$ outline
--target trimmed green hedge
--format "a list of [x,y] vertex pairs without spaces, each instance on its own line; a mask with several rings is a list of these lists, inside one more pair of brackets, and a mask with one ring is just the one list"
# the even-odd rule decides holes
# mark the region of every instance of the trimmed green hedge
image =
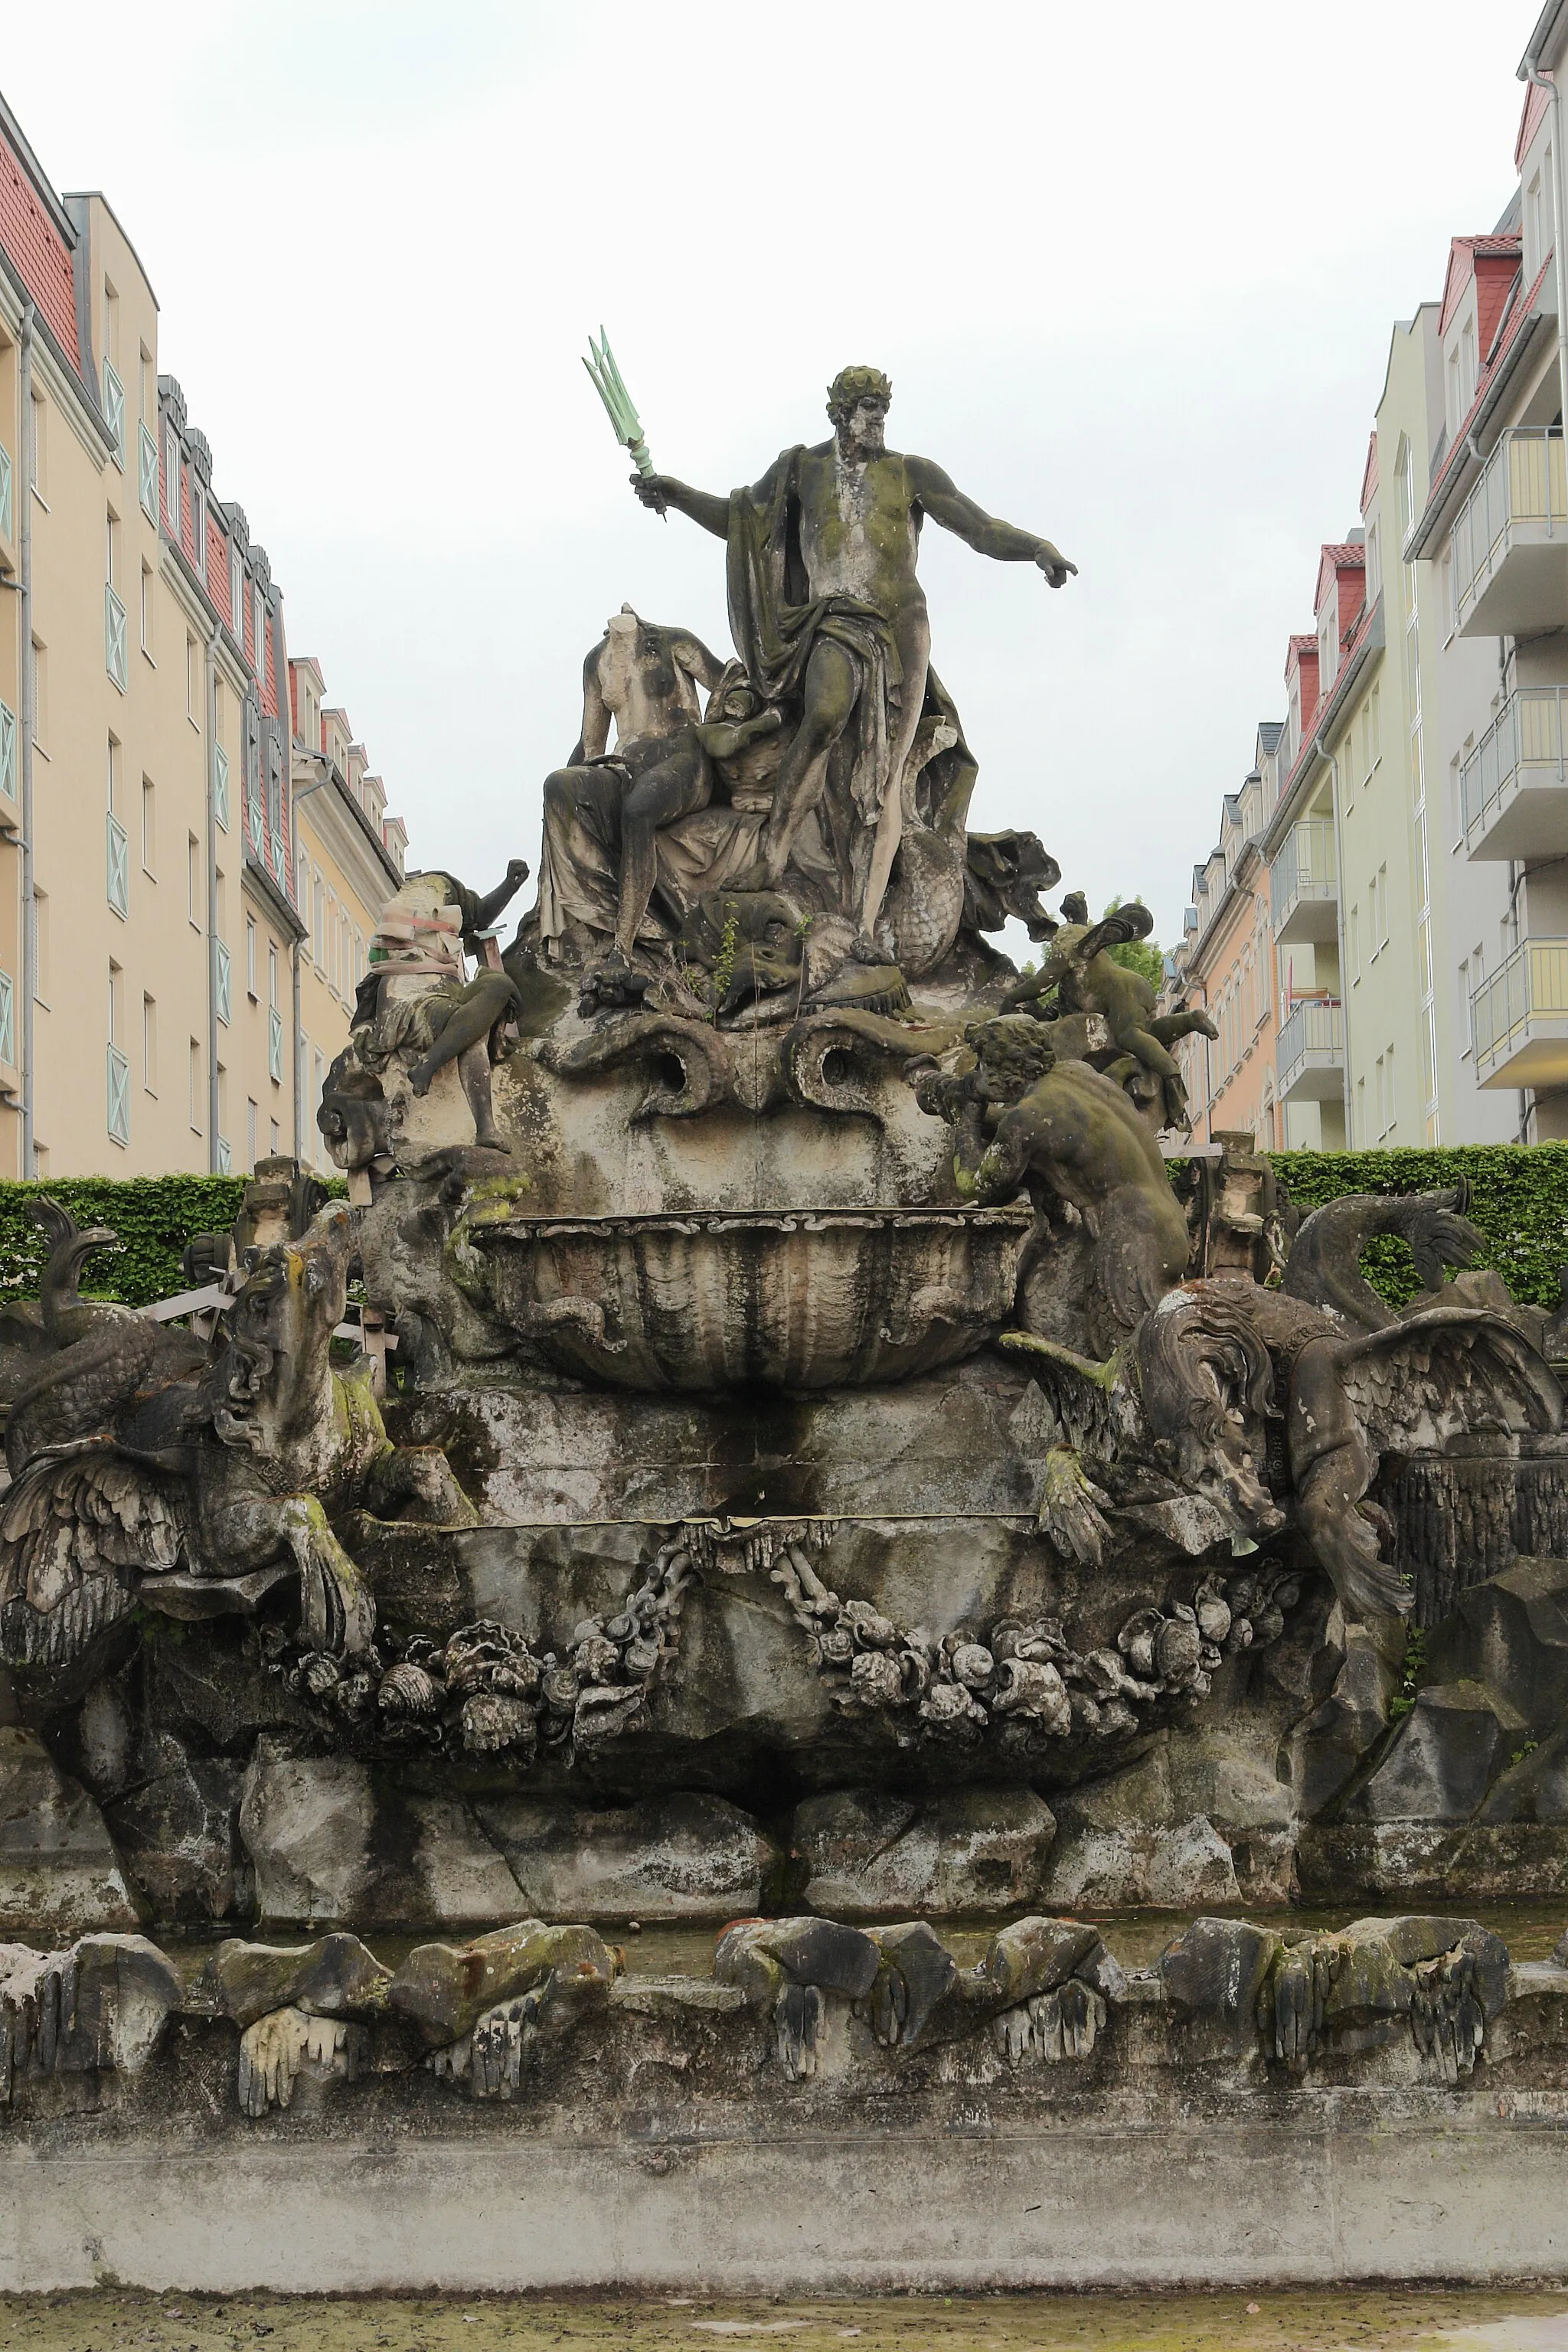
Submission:
[[[1468,1183],[1471,1195],[1469,1214],[1488,1241],[1482,1262],[1501,1273],[1516,1297],[1552,1307],[1560,1298],[1559,1269],[1568,1265],[1568,1144],[1347,1152],[1280,1151],[1272,1155],[1274,1168],[1303,1211],[1351,1192],[1409,1193]],[[89,1262],[84,1291],[136,1307],[174,1294],[182,1287],[181,1255],[191,1235],[230,1226],[242,1203],[243,1177],[180,1175],[148,1179],[63,1179],[41,1184],[0,1183],[0,1292],[36,1296],[46,1254],[42,1234],[26,1213],[28,1198],[45,1192],[70,1211],[80,1225],[102,1224],[120,1233],[122,1247]],[[1366,1253],[1365,1268],[1375,1287],[1393,1304],[1405,1303],[1419,1286],[1405,1244],[1386,1240]],[[346,1190],[340,1177],[331,1186],[335,1195]]]
[[36,1297],[47,1252],[44,1234],[26,1212],[29,1199],[46,1193],[71,1213],[79,1226],[112,1227],[121,1238],[119,1251],[105,1250],[86,1262],[82,1292],[137,1307],[177,1293],[184,1286],[180,1262],[185,1244],[195,1234],[231,1226],[240,1208],[245,1179],[210,1174],[141,1179],[64,1179],[36,1183],[0,1183],[0,1290]]
[[[1406,1194],[1468,1183],[1471,1196],[1468,1214],[1486,1238],[1487,1248],[1479,1264],[1497,1269],[1517,1299],[1552,1307],[1560,1298],[1560,1270],[1568,1265],[1568,1144],[1489,1146],[1332,1152],[1285,1150],[1269,1155],[1294,1203],[1305,1210],[1352,1192]],[[1364,1254],[1363,1268],[1376,1290],[1393,1305],[1405,1304],[1420,1287],[1405,1243],[1379,1240]]]

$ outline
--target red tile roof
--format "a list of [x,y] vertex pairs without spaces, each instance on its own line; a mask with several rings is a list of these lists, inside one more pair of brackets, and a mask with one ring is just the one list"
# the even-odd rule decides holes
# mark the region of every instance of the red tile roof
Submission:
[[0,245],[16,269],[58,346],[80,376],[81,362],[78,333],[71,250],[7,139],[0,137]]

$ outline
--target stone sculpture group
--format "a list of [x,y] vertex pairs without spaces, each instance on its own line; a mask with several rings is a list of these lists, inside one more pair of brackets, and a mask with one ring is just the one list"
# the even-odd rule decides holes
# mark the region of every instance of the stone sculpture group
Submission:
[[[1206,1016],[1165,1017],[1123,951],[1150,929],[1136,903],[1093,919],[1035,835],[967,830],[977,765],[936,672],[914,562],[925,518],[1060,588],[1074,569],[1048,541],[989,519],[933,465],[885,448],[886,379],[849,368],[829,390],[833,436],[722,499],[639,472],[637,495],[725,541],[732,655],[621,607],[585,659],[581,739],[548,778],[537,898],[502,946],[521,860],[484,896],[443,870],[413,875],[385,910],[319,1122],[350,1198],[323,1205],[289,1165],[263,1163],[237,1234],[208,1240],[228,1294],[211,1341],[83,1295],[82,1273],[114,1237],[39,1202],[50,1252],[40,1296],[0,1319],[8,1486],[0,1501],[0,2090],[148,2064],[172,2014],[232,2028],[245,2114],[288,2106],[297,2082],[419,2067],[476,2096],[516,2100],[574,2020],[626,2012],[616,2031],[706,2036],[727,2067],[757,2029],[789,2082],[810,2076],[829,2013],[847,2017],[855,2067],[963,2042],[982,2069],[1091,2060],[1137,2006],[1284,2077],[1373,2048],[1458,2081],[1520,1988],[1496,1939],[1463,1918],[1367,1920],[1334,1937],[1200,1921],[1139,1992],[1073,1909],[1286,1905],[1298,1891],[1424,1900],[1449,1884],[1520,1895],[1568,1885],[1568,1475],[1562,1322],[1509,1297],[1456,1192],[1335,1202],[1302,1220],[1244,1141],[1188,1162],[1174,1042]],[[593,1922],[729,1917],[711,1978],[659,1988],[624,1972]],[[1363,1249],[1390,1235],[1409,1244],[1419,1291],[1396,1311],[1364,1279]],[[963,1969],[929,1923],[943,1911],[1024,1913]],[[193,1979],[140,1933],[223,1935]],[[462,1931],[384,1969],[359,1936]],[[1023,974],[991,941],[1014,919],[1040,952]],[[255,1925],[330,1931],[294,1951],[248,1941]],[[375,1349],[345,1338],[351,1282]]]

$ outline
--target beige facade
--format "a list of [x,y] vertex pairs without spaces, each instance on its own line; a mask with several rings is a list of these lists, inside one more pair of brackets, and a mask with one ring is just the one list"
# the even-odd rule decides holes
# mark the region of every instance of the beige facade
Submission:
[[[318,1067],[347,1040],[353,951],[397,880],[402,835],[334,770],[301,806],[281,596],[241,507],[214,494],[212,454],[174,378],[159,373],[158,305],[137,253],[102,195],[57,197],[8,112],[0,111],[0,1177],[242,1169],[270,1150],[314,1157]],[[318,942],[311,927],[320,877],[341,918]]]

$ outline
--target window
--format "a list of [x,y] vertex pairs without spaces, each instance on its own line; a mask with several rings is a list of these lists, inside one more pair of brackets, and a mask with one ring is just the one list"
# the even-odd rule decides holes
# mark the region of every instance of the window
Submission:
[[281,747],[275,735],[268,739],[267,817],[268,832],[275,849],[281,838],[282,804],[281,800]]
[[117,813],[117,792],[121,747],[111,732],[107,738],[106,779],[106,806],[110,814]]
[[202,1094],[202,1050],[198,1040],[192,1038],[188,1042],[188,1122],[192,1130],[198,1134],[203,1133],[205,1124]]
[[113,588],[119,585],[121,530],[120,520],[113,508],[106,509],[105,542],[106,582]]
[[207,531],[206,492],[199,478],[193,484],[194,567],[199,578],[205,586],[207,576]]
[[280,1129],[278,1122],[274,1120],[269,1122],[269,1148],[271,1155],[275,1157],[280,1153]]
[[187,909],[190,924],[199,930],[202,927],[201,847],[197,838],[193,833],[187,838]]
[[1349,933],[1351,972],[1352,985],[1359,984],[1362,975],[1360,935],[1359,902],[1351,908]]
[[106,276],[102,282],[103,356],[117,368],[120,357],[119,323],[120,309],[118,292]]
[[229,551],[229,572],[231,635],[243,649],[244,620],[244,576],[243,559],[237,544],[231,541]]
[[277,1009],[279,1003],[279,953],[277,944],[269,940],[268,952],[268,999],[270,1008]]
[[50,925],[48,895],[44,890],[34,888],[34,928],[36,975],[35,1000],[47,1006],[50,975]]
[[1478,382],[1476,332],[1474,320],[1467,320],[1460,332],[1460,387],[1464,414],[1468,412],[1474,398]]
[[1382,589],[1381,553],[1378,524],[1374,519],[1368,529],[1365,544],[1366,570],[1366,596],[1369,604],[1374,603]]
[[253,1002],[257,996],[257,930],[254,917],[247,913],[246,917],[245,933],[246,982],[247,994]]
[[156,813],[155,788],[152,780],[144,776],[142,782],[141,855],[143,870],[151,876],[155,876],[156,852]]
[[266,639],[266,623],[267,606],[263,591],[258,583],[254,589],[254,611],[253,614],[254,644],[252,665],[258,679],[265,683],[267,666]]
[[259,1116],[258,1103],[252,1098],[247,1098],[247,1167],[253,1171],[258,1154]]
[[326,941],[326,889],[321,869],[315,869],[313,880],[311,919],[312,957],[319,970],[324,971]]
[[1380,692],[1380,685],[1374,684],[1370,699],[1371,723],[1372,762],[1374,767],[1381,759]]
[[1379,952],[1389,945],[1388,892],[1386,863],[1379,866],[1376,883],[1377,942]]
[[153,656],[153,592],[152,569],[143,560],[140,568],[140,639],[142,649],[151,661]]
[[155,1097],[157,1091],[157,1008],[155,1000],[150,995],[142,994],[142,1054],[144,1091]]
[[187,633],[185,663],[186,674],[187,716],[193,724],[200,725],[199,649],[197,640]]
[[1384,1058],[1385,1070],[1386,1099],[1386,1131],[1394,1129],[1397,1120],[1395,1091],[1395,1049],[1391,1042],[1386,1048]]

